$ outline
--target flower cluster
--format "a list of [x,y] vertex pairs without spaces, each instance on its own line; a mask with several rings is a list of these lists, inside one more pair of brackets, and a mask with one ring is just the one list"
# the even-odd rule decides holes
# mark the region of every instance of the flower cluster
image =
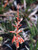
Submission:
[[19,23],[24,19],[21,18],[20,20],[19,15],[19,7],[18,5],[17,14],[18,17],[17,18],[16,16],[17,22],[15,20],[16,25],[13,24],[13,25],[15,28],[15,30],[14,31],[10,31],[10,33],[15,33],[16,35],[15,37],[15,34],[12,40],[12,43],[15,42],[17,48],[19,48],[19,43],[23,44],[22,43],[24,42],[23,38],[18,34],[23,31],[19,29],[19,28],[23,25]]

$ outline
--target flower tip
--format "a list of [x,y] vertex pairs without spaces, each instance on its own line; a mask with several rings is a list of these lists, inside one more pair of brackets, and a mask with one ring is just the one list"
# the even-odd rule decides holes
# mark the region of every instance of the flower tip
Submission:
[[19,47],[20,46],[16,47],[19,48]]
[[11,33],[12,33],[12,31],[8,31]]

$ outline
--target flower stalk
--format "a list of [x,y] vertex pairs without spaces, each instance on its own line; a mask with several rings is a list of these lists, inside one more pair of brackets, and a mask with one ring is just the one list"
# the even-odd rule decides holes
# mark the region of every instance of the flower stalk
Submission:
[[14,31],[10,31],[10,33],[15,33],[16,35],[15,37],[15,34],[12,40],[12,43],[15,42],[17,48],[19,48],[19,43],[23,44],[22,43],[24,42],[23,38],[18,34],[23,31],[19,29],[19,28],[23,25],[19,23],[23,20],[19,18],[19,4],[17,7],[17,18],[16,16],[17,21],[15,21],[16,25],[13,24],[13,25],[15,28],[15,30]]

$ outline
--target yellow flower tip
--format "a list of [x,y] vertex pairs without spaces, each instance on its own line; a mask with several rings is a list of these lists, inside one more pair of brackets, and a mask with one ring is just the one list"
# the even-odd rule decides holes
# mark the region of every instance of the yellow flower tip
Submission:
[[20,42],[21,45],[23,42]]
[[19,48],[19,47],[20,46],[16,47]]

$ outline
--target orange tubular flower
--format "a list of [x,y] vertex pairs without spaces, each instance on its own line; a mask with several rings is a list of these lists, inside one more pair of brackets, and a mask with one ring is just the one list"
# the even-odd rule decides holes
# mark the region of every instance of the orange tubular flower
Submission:
[[15,27],[16,27],[16,25],[12,25]]
[[12,43],[15,42],[16,36],[15,38],[15,34],[12,40]]
[[18,22],[19,21],[19,17],[17,17]]
[[20,27],[19,28],[23,25],[22,24],[18,26]]
[[22,37],[20,35],[19,40],[19,41],[21,45],[24,41]]
[[19,48],[19,43],[20,42],[16,41],[16,47]]
[[10,31],[10,33],[15,33],[15,31]]
[[8,2],[8,0],[7,0],[6,4],[5,2],[4,8],[7,6]]
[[21,30],[17,32],[17,34],[23,31]]

